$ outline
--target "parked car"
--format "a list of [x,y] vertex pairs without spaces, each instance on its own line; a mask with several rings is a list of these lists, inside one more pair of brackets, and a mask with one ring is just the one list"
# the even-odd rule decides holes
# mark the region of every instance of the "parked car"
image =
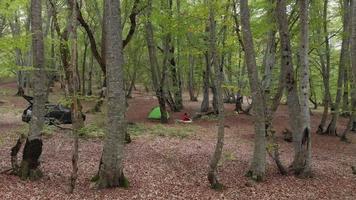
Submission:
[[[45,123],[50,125],[57,124],[70,124],[72,123],[71,114],[71,110],[68,108],[60,104],[46,104],[45,107],[46,111],[45,118]],[[33,101],[33,97],[29,96],[23,95],[23,99],[24,98],[29,102],[29,106],[23,111],[22,117],[22,121],[28,123],[29,123],[32,117]],[[82,113],[83,119],[83,121],[87,117],[83,114]]]

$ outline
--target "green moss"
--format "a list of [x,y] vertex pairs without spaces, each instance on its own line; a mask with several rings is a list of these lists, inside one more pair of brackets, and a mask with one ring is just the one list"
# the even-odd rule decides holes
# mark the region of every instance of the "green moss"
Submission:
[[43,127],[43,128],[42,132],[41,132],[43,136],[52,136],[55,132],[56,128],[54,126],[50,126],[45,124]]
[[99,127],[95,124],[90,124],[86,126],[80,129],[79,129],[78,133],[80,137],[87,138],[103,138],[105,135],[105,131],[104,129]]
[[98,172],[97,174],[93,176],[90,180],[92,182],[97,182],[99,179],[100,178]]
[[255,173],[251,170],[250,170],[244,175],[247,177],[248,177],[257,182],[263,182],[265,179],[264,174],[257,174]]
[[129,187],[129,183],[128,179],[124,176],[122,177],[120,177],[119,183],[119,187],[126,188],[127,188]]
[[211,184],[211,188],[218,191],[222,191],[224,189],[224,185],[220,183],[216,183],[212,185]]

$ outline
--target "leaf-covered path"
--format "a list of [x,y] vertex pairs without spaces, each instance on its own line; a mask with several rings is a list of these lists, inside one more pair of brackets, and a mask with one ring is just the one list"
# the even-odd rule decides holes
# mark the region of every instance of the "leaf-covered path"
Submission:
[[[248,168],[253,148],[253,128],[250,116],[234,114],[232,105],[226,105],[227,112],[225,146],[222,160],[219,167],[219,176],[222,183],[227,187],[222,191],[215,191],[210,189],[206,176],[210,157],[213,151],[216,140],[216,121],[210,118],[202,119],[190,125],[176,124],[173,120],[179,117],[182,113],[172,114],[170,125],[158,134],[152,134],[160,128],[156,123],[146,120],[146,115],[156,102],[154,98],[144,94],[135,94],[135,98],[129,101],[128,119],[141,127],[133,134],[133,142],[126,146],[125,165],[125,174],[130,182],[130,187],[126,189],[109,189],[97,191],[91,188],[90,178],[96,173],[101,152],[102,144],[100,139],[80,139],[79,176],[77,186],[73,195],[66,194],[71,168],[72,139],[68,133],[56,130],[54,134],[45,137],[41,168],[45,176],[37,182],[21,181],[18,177],[4,174],[0,174],[0,199],[215,199],[344,199],[356,199],[356,176],[351,174],[350,165],[356,164],[356,136],[351,134],[352,144],[341,143],[338,138],[313,134],[312,140],[313,150],[313,165],[314,179],[298,179],[293,176],[284,177],[279,174],[273,162],[268,158],[267,181],[257,184],[249,181],[244,175]],[[10,85],[1,86],[0,100],[4,101],[0,108],[0,172],[10,167],[10,148],[15,142],[17,132],[28,128],[20,122],[21,108],[25,108],[26,102],[18,97],[14,97]],[[285,106],[281,106],[275,118],[278,141],[281,146],[281,157],[284,164],[289,164],[293,155],[291,143],[284,142],[281,132],[287,124],[287,114]],[[192,113],[199,108],[199,103],[191,103],[187,101],[184,112]],[[321,115],[315,113],[312,117],[314,131]],[[87,124],[92,123],[94,116],[89,116]],[[342,119],[341,129],[348,120]],[[179,135],[173,132],[179,130]]]

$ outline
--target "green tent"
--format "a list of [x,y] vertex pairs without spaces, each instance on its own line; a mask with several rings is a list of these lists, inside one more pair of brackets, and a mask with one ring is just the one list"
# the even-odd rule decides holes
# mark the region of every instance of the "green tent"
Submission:
[[[149,119],[160,120],[161,116],[160,107],[158,106],[156,107],[154,107],[151,111],[148,116]],[[167,111],[167,118],[169,118],[169,115]]]

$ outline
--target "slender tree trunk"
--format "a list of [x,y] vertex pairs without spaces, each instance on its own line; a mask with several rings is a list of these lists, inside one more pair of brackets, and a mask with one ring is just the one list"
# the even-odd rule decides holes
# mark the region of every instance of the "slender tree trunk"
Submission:
[[88,42],[87,44],[86,39],[83,40],[85,40],[84,45],[83,59],[82,66],[82,82],[81,86],[82,91],[82,95],[85,95],[86,93],[86,67],[87,61],[86,63],[87,56],[87,52]]
[[71,21],[71,29],[70,27],[71,33],[71,58],[69,70],[70,77],[69,78],[69,92],[72,101],[71,106],[71,113],[73,134],[74,136],[73,143],[72,166],[72,172],[70,180],[70,185],[69,192],[73,193],[75,188],[75,184],[78,176],[79,142],[79,135],[78,131],[83,127],[83,119],[81,110],[82,110],[80,101],[78,96],[80,91],[80,81],[78,71],[78,56],[77,51],[78,53],[77,34],[77,15],[78,11],[76,6],[77,0],[68,0],[68,4],[72,12]]
[[189,63],[189,68],[188,83],[188,87],[190,99],[190,101],[197,101],[197,97],[195,95],[195,87],[194,74],[194,70],[195,66],[194,57],[190,51],[189,55],[189,59],[188,57]]
[[211,66],[210,61],[210,54],[207,52],[205,52],[206,68],[204,72],[203,70],[203,100],[201,104],[201,112],[207,112],[209,109],[209,94],[210,76],[210,70]]
[[323,102],[324,106],[324,109],[321,121],[318,129],[318,133],[324,133],[329,109],[329,106],[332,104],[330,92],[330,87],[329,83],[330,75],[330,48],[328,30],[328,25],[327,27],[328,21],[327,22],[328,16],[328,9],[327,11],[328,5],[328,0],[324,0],[323,19],[323,30],[325,45],[325,49],[323,53],[319,53],[319,56],[321,60],[324,89],[324,98]]
[[165,107],[166,102],[164,90],[165,76],[166,72],[162,68],[162,76],[160,77],[158,66],[158,62],[156,52],[156,46],[154,40],[153,30],[153,26],[151,22],[152,4],[152,0],[148,0],[147,15],[148,19],[146,19],[145,25],[145,29],[146,39],[148,50],[151,69],[152,80],[156,95],[157,98],[160,106],[161,116],[161,123],[168,123],[168,119],[166,111],[166,105]]
[[343,36],[340,57],[338,75],[337,88],[337,92],[334,107],[334,109],[332,113],[332,118],[330,122],[326,131],[326,134],[331,135],[337,135],[337,121],[339,117],[340,103],[341,105],[342,90],[345,68],[347,68],[349,61],[349,37],[348,33],[350,32],[349,20],[350,14],[349,16],[350,11],[349,10],[350,6],[349,4],[349,0],[344,0],[344,6],[343,27]]
[[219,183],[217,175],[217,169],[218,163],[221,157],[224,143],[224,110],[223,99],[221,89],[221,85],[223,78],[223,72],[222,67],[218,62],[218,54],[216,44],[216,30],[215,11],[214,9],[216,1],[214,0],[209,0],[209,49],[211,56],[213,60],[213,64],[215,73],[215,86],[217,98],[218,110],[218,135],[217,142],[213,156],[210,162],[208,176],[209,183],[210,183],[212,188],[217,189],[221,189],[222,185]]
[[31,0],[31,23],[32,41],[33,65],[35,69],[33,78],[34,88],[33,86],[34,91],[33,95],[34,99],[33,105],[32,116],[30,123],[29,135],[26,142],[23,152],[23,158],[21,164],[20,174],[19,174],[22,179],[38,179],[41,175],[39,167],[39,158],[42,152],[42,141],[41,132],[43,128],[45,111],[46,91],[47,91],[46,84],[47,81],[46,78],[44,54],[44,47],[42,27],[42,20],[41,13],[42,9],[40,0]]
[[293,163],[294,172],[298,175],[305,177],[311,176],[311,138],[310,115],[309,101],[310,91],[309,74],[310,74],[308,57],[309,45],[309,39],[308,41],[309,33],[308,21],[309,11],[309,0],[301,0],[297,3],[299,3],[300,9],[300,35],[299,54],[300,74],[299,72],[301,82],[300,85],[300,103],[301,107],[300,126],[302,133],[295,136],[295,138],[298,138],[298,144],[295,144],[295,157]]
[[88,82],[87,95],[91,96],[92,94],[92,82],[93,66],[94,64],[93,59],[94,59],[92,54],[91,53],[90,62],[90,66],[88,74]]
[[123,60],[123,55],[122,36],[120,2],[119,0],[105,0],[103,4],[106,9],[105,21],[106,47],[105,53],[106,55],[107,79],[108,92],[107,90],[108,108],[107,119],[108,123],[107,132],[104,143],[102,158],[102,162],[99,173],[99,179],[97,183],[98,188],[107,188],[120,186],[124,187],[128,187],[128,182],[124,175],[123,156],[125,137],[126,130],[125,115],[126,106],[125,105],[124,79]]
[[255,139],[254,152],[251,166],[248,175],[254,180],[258,181],[262,181],[265,179],[266,161],[266,141],[265,134],[266,136],[265,117],[265,101],[262,88],[258,76],[258,70],[256,62],[256,56],[254,48],[253,39],[250,26],[250,16],[249,11],[248,4],[247,0],[240,0],[240,9],[243,41],[245,50],[245,56],[250,86],[253,102],[253,111],[255,134],[256,134]]

